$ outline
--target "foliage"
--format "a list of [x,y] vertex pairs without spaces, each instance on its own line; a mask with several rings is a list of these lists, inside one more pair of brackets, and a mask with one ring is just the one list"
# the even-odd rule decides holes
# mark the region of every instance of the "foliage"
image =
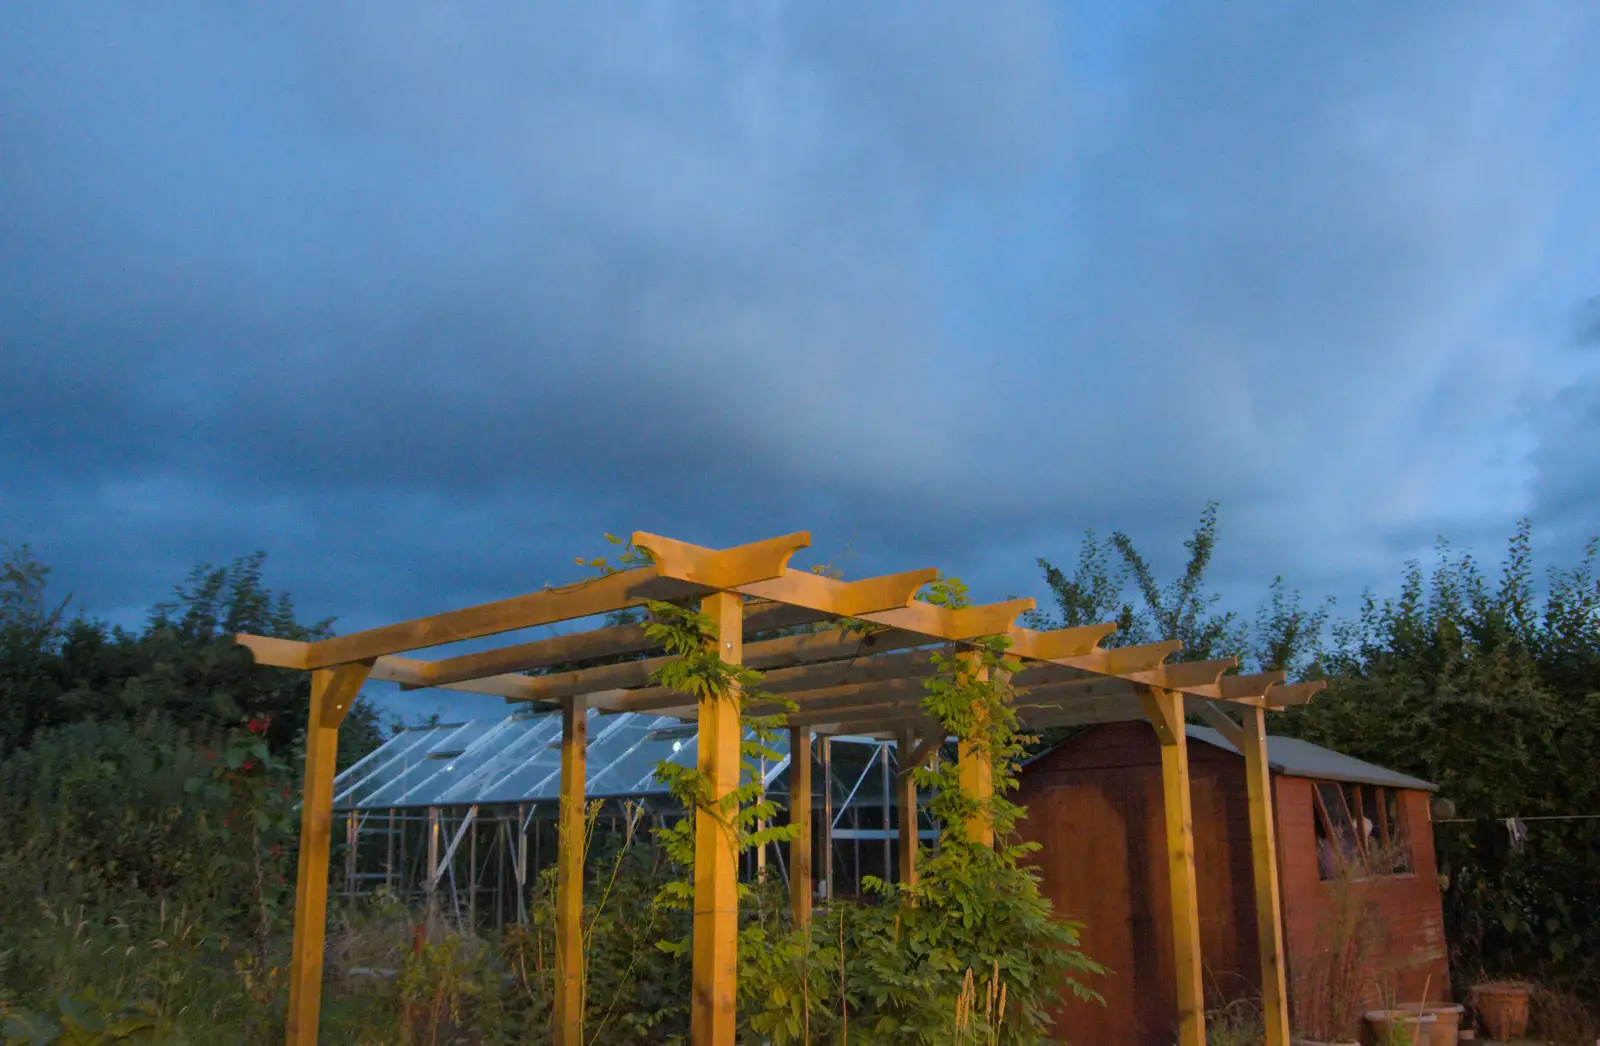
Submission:
[[[225,729],[248,718],[267,717],[272,721],[268,741],[276,750],[287,750],[305,727],[309,698],[309,675],[255,665],[248,651],[231,642],[233,633],[246,632],[304,641],[328,636],[331,622],[299,623],[290,596],[270,591],[263,583],[264,554],[246,556],[225,567],[197,566],[166,600],[155,604],[142,631],[136,632],[80,617],[65,621],[66,600],[52,606],[45,593],[49,570],[21,545],[0,566],[0,753],[27,745],[38,730],[87,720],[132,721],[157,713],[201,729]],[[341,728],[340,755],[345,761],[371,750],[381,740],[377,715],[368,703],[359,702]]]
[[[1025,750],[1005,680],[1018,666],[1005,658],[1005,639],[991,639],[935,655],[936,673],[928,680],[924,708],[939,721],[946,735],[964,737],[968,760],[988,766],[993,792],[987,799],[976,799],[963,784],[959,761],[916,770],[919,788],[930,792],[929,810],[940,827],[938,847],[919,855],[919,876],[915,885],[872,883],[889,903],[868,910],[881,923],[855,939],[858,956],[846,959],[846,967],[859,969],[860,986],[848,986],[846,1003],[860,1011],[867,1029],[861,1041],[937,1043],[950,1041],[953,1014],[964,1013],[970,1029],[978,1011],[962,1002],[974,971],[991,972],[989,988],[1010,1000],[1004,1018],[993,1012],[995,1042],[1039,1042],[1049,1033],[1049,1012],[1067,989],[1084,998],[1098,998],[1080,978],[1104,971],[1078,948],[1078,925],[1057,918],[1024,859],[1038,847],[1015,839],[1012,828],[1023,811],[1006,797],[1017,785],[1018,761]],[[935,585],[929,600],[955,607],[967,603],[965,588],[952,579]],[[997,846],[968,837],[967,824],[984,821],[994,830]]]
[[[0,568],[0,882],[0,967],[7,990],[0,1009],[37,1039],[48,1028],[58,1042],[133,1041],[153,1027],[155,1041],[250,1042],[280,1039],[296,839],[299,748],[308,697],[306,677],[254,665],[247,651],[231,643],[231,632],[247,631],[306,641],[327,634],[327,623],[300,625],[291,600],[264,587],[259,554],[221,568],[197,567],[137,632],[63,614],[69,601],[48,598],[49,570],[24,547],[11,550]],[[360,704],[341,733],[344,760],[378,743],[376,714]],[[341,1006],[329,1007],[330,1026],[338,1027]]]
[[1208,1046],[1262,1046],[1266,1039],[1265,1024],[1258,999],[1240,998],[1208,1009],[1205,1015],[1206,1041]]
[[178,1042],[168,1024],[150,1003],[122,1006],[106,1003],[91,989],[74,996],[65,996],[58,1000],[55,1013],[48,1015],[19,1011],[7,1017],[2,1028],[8,1046],[99,1046],[112,1043],[145,1043],[174,1044]]

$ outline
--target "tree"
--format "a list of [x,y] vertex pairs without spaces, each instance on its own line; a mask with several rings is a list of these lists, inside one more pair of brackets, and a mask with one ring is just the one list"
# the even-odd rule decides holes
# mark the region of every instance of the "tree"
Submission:
[[1158,581],[1153,565],[1140,553],[1129,536],[1118,530],[1102,542],[1091,529],[1080,543],[1077,568],[1071,576],[1045,558],[1038,559],[1054,598],[1057,613],[1034,612],[1028,623],[1039,628],[1059,628],[1114,621],[1118,630],[1105,640],[1105,646],[1127,646],[1176,639],[1183,644],[1173,660],[1195,661],[1237,656],[1246,668],[1262,670],[1282,669],[1293,674],[1317,671],[1317,651],[1331,601],[1313,612],[1303,608],[1297,591],[1284,591],[1281,578],[1274,581],[1252,628],[1234,611],[1215,610],[1219,597],[1205,591],[1205,577],[1218,541],[1218,505],[1208,501],[1192,536],[1183,543],[1189,557],[1181,574],[1165,586]]
[[[0,562],[0,752],[27,745],[41,728],[88,720],[113,721],[163,716],[194,731],[225,730],[253,718],[270,720],[269,741],[276,750],[287,750],[304,728],[309,704],[309,676],[256,665],[248,652],[231,641],[235,632],[249,632],[306,642],[331,634],[331,621],[301,624],[289,594],[272,592],[263,582],[264,553],[243,557],[226,566],[198,565],[174,590],[170,598],[154,605],[143,631],[135,632],[81,616],[63,622],[66,600],[52,606],[47,596],[48,569],[23,545]],[[354,707],[341,730],[341,758],[352,757],[380,743],[378,716],[368,702]]]

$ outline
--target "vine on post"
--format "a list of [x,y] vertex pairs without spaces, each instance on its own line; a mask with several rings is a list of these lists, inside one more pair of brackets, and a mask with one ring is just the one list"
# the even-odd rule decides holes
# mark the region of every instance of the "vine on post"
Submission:
[[[784,723],[784,714],[752,716],[746,710],[753,699],[772,700],[758,690],[762,673],[723,661],[717,653],[712,621],[701,612],[662,602],[646,603],[651,619],[645,626],[647,635],[676,658],[651,674],[655,683],[694,698],[698,702],[722,700],[732,694],[739,703],[739,721],[744,731],[753,735],[740,741],[740,786],[722,797],[712,796],[707,778],[696,768],[664,760],[656,764],[655,774],[686,812],[680,820],[656,833],[671,860],[685,870],[685,876],[665,883],[659,900],[668,908],[692,908],[693,898],[692,876],[695,851],[695,812],[706,812],[732,836],[737,854],[768,843],[788,841],[795,834],[792,826],[757,827],[776,813],[776,805],[766,796],[756,760],[782,758],[771,746]],[[687,952],[689,941],[662,942],[665,949],[680,954]],[[751,885],[740,882],[740,901],[748,896]]]
[[[1051,1013],[1066,990],[1086,1000],[1100,998],[1082,979],[1105,971],[1078,948],[1080,925],[1057,917],[1024,858],[1039,846],[1018,840],[1014,828],[1025,811],[1006,796],[1018,787],[1017,772],[1026,741],[1011,701],[1010,675],[1021,666],[1006,657],[1007,638],[988,637],[932,654],[937,671],[927,682],[923,706],[945,734],[965,740],[973,757],[988,762],[993,793],[983,800],[968,793],[955,763],[915,770],[918,787],[931,795],[927,807],[940,826],[939,847],[919,857],[920,875],[915,886],[871,880],[868,886],[893,903],[882,907],[894,919],[889,934],[862,934],[857,942],[866,990],[859,1001],[877,1012],[875,1026],[887,1042],[948,1043],[958,1012],[966,1040],[1032,1044],[1067,1030],[1051,1028]],[[956,579],[939,579],[924,598],[953,609],[969,604],[966,588]],[[972,976],[988,975],[989,990],[1005,993],[1007,1007],[977,1009],[970,1003]],[[991,847],[967,838],[964,825],[973,817],[985,817],[993,828],[997,845]]]

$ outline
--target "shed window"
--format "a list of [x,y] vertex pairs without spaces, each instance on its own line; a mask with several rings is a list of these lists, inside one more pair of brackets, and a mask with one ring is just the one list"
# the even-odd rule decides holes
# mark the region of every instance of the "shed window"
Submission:
[[1343,875],[1359,878],[1372,878],[1409,874],[1412,870],[1409,843],[1397,793],[1392,789],[1370,785],[1333,782],[1316,782],[1313,789],[1319,877],[1327,881]]

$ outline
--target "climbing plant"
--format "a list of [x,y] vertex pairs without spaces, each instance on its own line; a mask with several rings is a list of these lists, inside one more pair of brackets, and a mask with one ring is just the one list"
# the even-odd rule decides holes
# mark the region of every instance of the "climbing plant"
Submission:
[[[938,847],[919,856],[919,878],[914,885],[873,880],[868,885],[888,902],[878,912],[886,932],[862,934],[855,943],[858,973],[852,999],[873,1030],[860,1041],[927,1043],[966,1041],[1036,1043],[1067,1029],[1052,1029],[1050,1013],[1066,991],[1088,1000],[1099,998],[1085,980],[1105,970],[1080,949],[1079,924],[1060,918],[1039,889],[1039,878],[1025,860],[1038,846],[1018,839],[1014,828],[1025,811],[1007,796],[1016,789],[1019,764],[1027,738],[1020,732],[1007,678],[1021,666],[1006,657],[1007,639],[995,636],[933,654],[936,672],[927,682],[923,706],[947,736],[963,737],[968,758],[987,765],[993,793],[980,799],[963,786],[961,768],[956,761],[915,770],[919,789],[929,793],[928,809],[939,825]],[[968,604],[967,592],[958,580],[936,582],[925,599],[954,609]],[[970,1004],[972,976],[986,979],[1008,1005],[975,1010]],[[966,823],[981,818],[994,829],[995,846],[968,837]]]
[[[939,844],[919,857],[920,880],[914,885],[866,879],[870,896],[859,903],[832,898],[807,927],[793,926],[782,891],[770,881],[740,883],[739,1000],[740,1036],[776,1044],[847,1041],[869,1044],[939,1044],[974,1041],[1020,1044],[1044,1042],[1053,1032],[1050,1013],[1065,992],[1097,999],[1087,980],[1104,969],[1081,951],[1078,925],[1057,916],[1026,859],[1038,846],[1018,840],[1015,828],[1024,811],[1012,799],[1025,743],[1011,700],[1008,677],[1021,666],[1006,657],[1007,639],[998,637],[929,652],[934,665],[922,705],[946,735],[964,738],[968,757],[986,765],[993,791],[980,799],[963,787],[961,769],[955,761],[916,770],[917,782],[940,829]],[[700,769],[663,761],[655,769],[684,815],[656,832],[658,843],[676,872],[660,885],[653,903],[677,916],[663,924],[686,928],[693,905],[696,813],[730,834],[736,853],[794,838],[794,826],[772,824],[779,810],[760,782],[759,762],[781,758],[774,747],[786,713],[752,715],[750,709],[786,705],[761,690],[762,673],[721,660],[709,617],[678,604],[653,602],[643,608],[646,634],[673,658],[652,674],[653,681],[701,702],[735,699],[744,733],[739,787],[719,798]],[[961,581],[946,577],[931,585],[921,599],[953,609],[970,604]],[[662,1042],[681,1042],[687,1028],[688,1000],[656,1026]],[[965,824],[976,817],[993,826],[997,846],[967,839]],[[687,963],[692,941],[679,934],[657,944],[663,952]],[[973,1006],[974,981],[984,983],[992,1005]],[[834,626],[865,634],[880,626],[848,620]],[[584,560],[593,570],[615,569],[606,560]]]

